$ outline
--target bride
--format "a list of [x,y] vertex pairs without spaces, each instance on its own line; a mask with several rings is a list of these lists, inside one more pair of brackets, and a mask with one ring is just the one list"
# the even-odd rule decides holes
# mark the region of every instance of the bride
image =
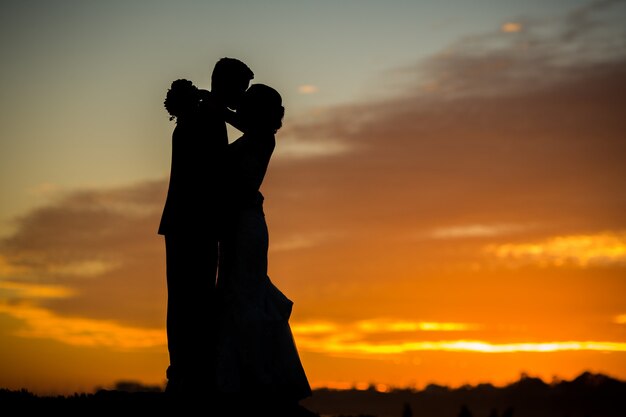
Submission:
[[257,404],[295,415],[298,401],[311,395],[311,390],[288,323],[293,303],[273,284],[267,274],[268,232],[263,209],[263,196],[259,191],[275,146],[275,134],[282,125],[284,110],[280,94],[271,87],[261,84],[253,84],[247,91],[236,113],[230,114],[227,121],[245,133],[228,147],[226,166],[228,180],[225,193],[227,208],[220,246],[220,261],[217,288],[220,321],[217,351],[217,387],[219,392],[240,403],[251,400]]

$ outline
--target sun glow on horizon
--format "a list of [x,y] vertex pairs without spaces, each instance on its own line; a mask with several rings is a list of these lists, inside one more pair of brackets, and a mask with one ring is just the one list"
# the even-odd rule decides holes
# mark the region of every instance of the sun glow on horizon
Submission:
[[464,352],[491,353],[495,354],[504,353],[526,353],[530,352],[543,353],[573,351],[626,352],[626,342],[584,341],[569,341],[526,343],[503,343],[499,344],[476,340],[427,341],[411,342],[402,342],[394,344],[378,344],[363,342],[352,342],[339,339],[314,340],[301,338],[297,341],[303,349],[317,352],[377,355],[389,355],[425,351]]
[[[596,341],[577,341],[573,340],[541,342],[494,343],[483,340],[439,340],[388,342],[375,342],[360,340],[368,334],[376,333],[381,335],[398,332],[454,332],[480,329],[481,326],[458,323],[408,322],[398,321],[372,320],[358,322],[348,327],[328,322],[294,323],[292,329],[299,346],[305,351],[328,353],[348,353],[374,355],[387,355],[423,351],[442,351],[496,353],[582,351],[626,352],[626,342]],[[28,327],[18,332],[19,336],[28,338],[32,337],[53,339],[70,345],[83,346],[105,346],[115,349],[139,349],[165,345],[165,330],[140,328],[119,325],[111,321],[62,317],[53,314],[45,309],[24,304],[14,305],[3,303],[0,307],[0,312],[25,321]],[[52,291],[52,297],[58,296]]]
[[[374,356],[382,356],[424,351],[493,353],[492,354],[526,352],[547,353],[552,352],[577,351],[626,352],[626,342],[583,340],[563,340],[559,341],[495,343],[486,340],[468,339],[450,339],[442,335],[452,332],[478,331],[484,328],[480,324],[396,321],[382,319],[378,320],[369,320],[343,325],[327,322],[296,324],[292,328],[299,346],[306,351],[333,354],[352,354]],[[385,341],[384,337],[398,332],[407,333],[402,340],[393,342]],[[412,335],[440,333],[441,337],[411,341]],[[370,334],[384,338],[380,341],[366,340]]]

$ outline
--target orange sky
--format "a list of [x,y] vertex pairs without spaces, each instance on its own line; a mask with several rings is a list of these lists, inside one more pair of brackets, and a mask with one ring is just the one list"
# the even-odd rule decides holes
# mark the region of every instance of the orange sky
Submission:
[[[626,379],[626,135],[626,61],[624,53],[574,58],[568,48],[597,51],[610,42],[582,24],[578,32],[534,33],[524,38],[501,38],[502,32],[520,32],[522,27],[504,26],[499,33],[468,38],[430,58],[381,75],[381,84],[392,78],[399,87],[384,98],[328,107],[290,121],[279,133],[277,146],[320,149],[307,156],[275,157],[263,188],[270,235],[270,277],[295,303],[291,325],[312,385],[344,387],[365,383],[421,387],[427,384],[508,383],[524,372],[545,378],[568,378],[588,370]],[[167,177],[129,184],[58,192],[44,204],[26,211],[16,220],[15,232],[0,242],[0,387],[47,392],[87,391],[125,379],[162,385],[167,361],[164,331],[165,299],[164,244],[156,233],[167,186]]]

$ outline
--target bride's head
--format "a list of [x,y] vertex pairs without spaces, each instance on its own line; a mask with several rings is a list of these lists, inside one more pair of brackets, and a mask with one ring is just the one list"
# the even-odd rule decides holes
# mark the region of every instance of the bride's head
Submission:
[[179,79],[172,82],[171,87],[167,92],[164,105],[170,116],[170,120],[177,118],[179,119],[187,116],[197,109],[200,98],[200,94],[198,89],[191,81],[184,79]]
[[252,84],[246,92],[237,113],[240,119],[243,129],[246,133],[250,132],[261,133],[276,133],[281,128],[285,110],[282,104],[282,99],[279,93],[275,89],[263,84]]

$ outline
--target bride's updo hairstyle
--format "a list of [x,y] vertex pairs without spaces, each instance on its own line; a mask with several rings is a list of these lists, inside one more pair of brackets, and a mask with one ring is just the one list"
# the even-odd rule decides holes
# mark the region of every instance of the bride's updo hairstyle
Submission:
[[281,128],[285,110],[282,104],[282,100],[281,96],[275,89],[263,84],[254,84],[249,87],[244,96],[241,104],[237,112],[240,117],[245,129],[254,132],[268,132],[275,133]]
[[167,92],[164,104],[165,108],[170,115],[170,120],[188,115],[197,108],[200,98],[199,90],[191,81],[184,79],[179,79],[172,82],[170,89]]

